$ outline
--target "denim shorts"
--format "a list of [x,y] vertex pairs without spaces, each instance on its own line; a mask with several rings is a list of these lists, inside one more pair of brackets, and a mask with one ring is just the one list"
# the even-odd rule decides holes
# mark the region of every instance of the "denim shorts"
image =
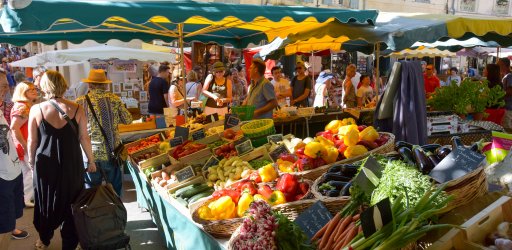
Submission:
[[15,229],[16,219],[22,217],[23,213],[24,204],[23,181],[22,174],[12,180],[8,181],[0,178],[0,234],[6,233],[10,232]]

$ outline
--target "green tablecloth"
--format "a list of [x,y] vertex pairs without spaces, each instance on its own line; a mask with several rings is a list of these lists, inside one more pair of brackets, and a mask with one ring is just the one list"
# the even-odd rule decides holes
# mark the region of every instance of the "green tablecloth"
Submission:
[[202,249],[224,249],[223,244],[226,242],[219,241],[206,233],[194,223],[186,213],[187,210],[183,208],[179,209],[161,196],[149,183],[145,181],[145,177],[141,174],[136,166],[134,166],[128,161],[128,169],[132,177],[135,184],[138,204],[142,207],[148,209],[155,223],[165,238],[168,249],[193,249],[197,250]]

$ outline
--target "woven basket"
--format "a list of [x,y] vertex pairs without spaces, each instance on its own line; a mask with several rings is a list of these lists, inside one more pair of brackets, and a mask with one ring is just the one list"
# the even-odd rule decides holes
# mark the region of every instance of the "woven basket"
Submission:
[[250,138],[252,138],[271,134],[273,129],[275,129],[274,127],[274,123],[272,119],[257,119],[241,126],[241,130],[243,131],[244,135]]
[[442,211],[447,212],[453,209],[466,204],[479,197],[487,193],[488,189],[488,185],[486,179],[486,175],[483,167],[480,168],[465,176],[452,181],[446,186],[445,190],[448,195],[452,195],[456,198],[450,202]]
[[[191,211],[192,215],[192,219],[197,223],[202,225],[204,230],[209,233],[218,238],[229,238],[235,231],[240,225],[243,221],[243,218],[236,218],[224,220],[211,221],[202,219],[198,216],[198,209],[204,204],[213,200],[211,199],[207,199],[201,204],[197,205],[193,211]],[[301,200],[278,205],[272,207],[273,210],[281,212],[283,215],[287,216],[290,220],[294,220],[300,213],[311,206],[316,200],[310,198],[314,197],[311,192],[311,188],[312,182],[308,180],[304,180],[311,186],[308,192]],[[262,183],[264,184],[268,184],[272,186],[272,183]]]
[[334,211],[338,212],[350,201],[351,197],[349,196],[329,197],[322,195],[318,189],[318,185],[323,178],[323,174],[313,182],[313,186],[310,187],[310,189],[316,199],[322,201],[332,214],[333,212]]
[[[326,165],[310,170],[298,172],[290,173],[302,178],[311,180],[315,180],[326,172],[332,165],[337,164],[346,164],[355,162],[363,159],[367,157],[371,154],[383,154],[388,153],[394,151],[395,137],[393,134],[384,132],[379,132],[379,134],[383,134],[389,137],[388,141],[383,145],[364,154],[348,159],[343,160]],[[283,173],[279,171],[279,175]]]

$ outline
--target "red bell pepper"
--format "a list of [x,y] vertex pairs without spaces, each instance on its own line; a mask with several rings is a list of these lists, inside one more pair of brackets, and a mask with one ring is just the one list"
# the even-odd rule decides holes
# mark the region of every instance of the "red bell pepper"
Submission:
[[276,189],[286,194],[291,194],[295,195],[297,192],[298,187],[299,189],[299,183],[296,177],[296,176],[286,173],[285,172],[278,180],[276,185]]

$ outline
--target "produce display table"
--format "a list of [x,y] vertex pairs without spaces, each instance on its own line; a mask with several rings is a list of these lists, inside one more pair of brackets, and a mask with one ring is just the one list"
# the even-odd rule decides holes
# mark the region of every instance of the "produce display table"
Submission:
[[145,176],[141,174],[137,167],[132,165],[128,160],[127,165],[135,185],[137,197],[137,202],[141,208],[145,208],[150,212],[153,220],[164,237],[167,245],[168,249],[222,249],[226,249],[227,240],[216,239],[204,231],[196,224],[192,220],[188,210],[182,206],[176,204],[165,195],[160,194],[145,180]]

